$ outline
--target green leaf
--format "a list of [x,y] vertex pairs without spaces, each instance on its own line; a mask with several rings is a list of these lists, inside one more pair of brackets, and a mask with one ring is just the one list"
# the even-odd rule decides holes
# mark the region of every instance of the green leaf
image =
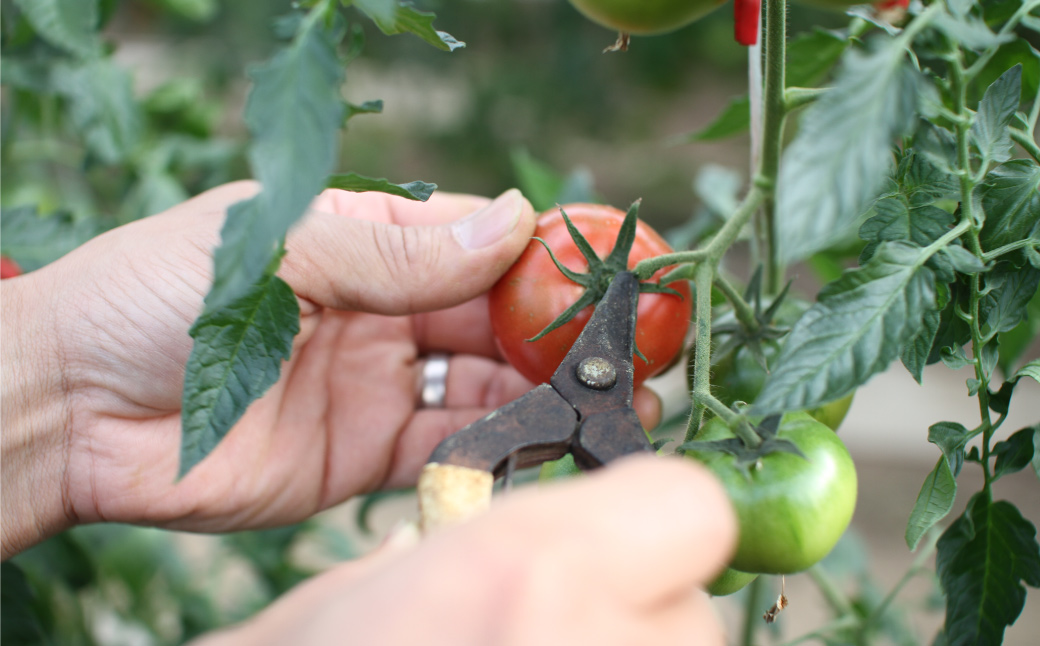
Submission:
[[988,87],[981,102],[970,132],[972,140],[984,160],[1006,161],[1010,158],[1013,145],[1009,134],[1008,127],[1019,105],[1021,98],[1021,83],[1022,65],[1018,64],[1011,68]]
[[1037,425],[1034,429],[1033,441],[1034,447],[1034,454],[1031,463],[1033,469],[1038,478],[1040,478],[1040,425]]
[[995,480],[1005,475],[1019,471],[1030,465],[1036,454],[1034,443],[1035,426],[1021,429],[1013,434],[1006,440],[996,443],[993,448],[993,453],[997,458],[994,466],[993,479]]
[[249,290],[261,279],[290,226],[300,218],[314,197],[322,189],[335,161],[338,148],[338,131],[345,108],[339,94],[344,73],[335,53],[334,31],[313,27],[300,32],[291,45],[278,52],[273,59],[250,72],[255,84],[246,103],[245,118],[253,138],[248,155],[254,175],[264,187],[262,193],[249,200],[235,204],[230,209],[222,231],[222,242],[214,256],[215,274],[213,288],[206,298],[207,311],[220,309]]
[[994,332],[1009,332],[1027,317],[1029,301],[1035,296],[1040,285],[1040,270],[1029,266],[1016,268],[1010,263],[1001,263],[987,275],[984,287],[986,292],[979,304],[979,319],[983,332],[987,334]]
[[69,119],[83,137],[88,149],[104,163],[113,164],[121,162],[129,158],[139,142],[143,127],[143,120],[139,105],[133,96],[131,76],[109,57],[75,64],[67,63],[56,66],[52,73],[52,83],[57,92],[68,101]]
[[918,384],[922,384],[924,367],[925,367],[936,337],[941,319],[941,312],[934,310],[927,310],[922,319],[922,326],[915,336],[906,344],[900,356],[902,362]]
[[289,359],[293,338],[299,330],[299,307],[294,293],[290,286],[274,275],[280,257],[275,258],[267,275],[245,294],[222,308],[205,312],[189,330],[195,342],[187,364],[184,386],[180,472],[181,477],[210,453],[244,413],[250,403],[261,396],[278,379],[282,361]]
[[839,280],[829,284],[820,292],[817,303],[800,318],[786,339],[776,364],[752,409],[755,415],[810,408],[845,395],[887,366],[917,334],[926,312],[935,308],[935,279],[931,271],[923,266],[922,251],[901,243],[887,242],[881,245],[868,263],[860,268],[846,272]]
[[553,207],[557,203],[557,197],[564,182],[563,177],[554,168],[532,156],[526,149],[516,148],[511,151],[510,157],[513,169],[517,179],[519,187],[537,212],[545,211]]
[[35,206],[24,206],[12,208],[4,208],[0,217],[0,253],[13,259],[27,272],[37,269],[61,257],[99,233],[96,221],[86,219],[74,220],[66,213],[60,212],[42,216],[38,215]]
[[34,604],[36,596],[20,567],[9,561],[5,561],[0,566],[0,641],[9,646],[48,644],[40,616]]
[[951,470],[952,476],[957,476],[960,472],[963,465],[965,444],[971,439],[971,433],[961,424],[954,422],[939,422],[929,427],[928,440],[940,448]]
[[937,523],[949,514],[956,498],[957,484],[948,462],[944,457],[940,457],[935,467],[926,478],[922,486],[909,519],[905,532],[905,541],[911,551],[915,550],[922,537]]
[[90,58],[99,55],[102,50],[102,43],[98,35],[99,21],[98,0],[15,0],[16,4],[39,35],[50,44],[81,58]]
[[778,248],[782,262],[790,263],[825,248],[841,238],[877,195],[892,164],[892,141],[909,131],[914,121],[919,75],[904,59],[904,51],[897,41],[883,37],[873,52],[866,54],[854,49],[847,52],[834,87],[806,109],[800,121],[800,130],[784,155],[777,185],[778,217],[785,223],[778,231]]
[[1040,291],[1038,291],[1026,306],[1026,317],[1020,324],[1013,329],[999,336],[999,357],[998,366],[1005,377],[1009,376],[1020,358],[1025,352],[1040,332]]
[[984,272],[988,270],[987,266],[976,256],[965,248],[955,244],[943,248],[939,252],[948,263],[958,272],[968,275],[972,275]]
[[394,184],[384,178],[370,178],[354,173],[330,175],[326,183],[326,187],[356,192],[364,192],[375,191],[397,196],[412,200],[427,201],[436,189],[438,185],[419,181],[414,181],[403,184]]
[[687,142],[704,141],[714,141],[724,139],[743,132],[749,128],[750,118],[750,103],[747,95],[733,97],[719,115],[708,125],[688,135],[683,139]]
[[407,4],[399,4],[392,14],[385,9],[388,3],[383,0],[353,0],[353,4],[370,18],[385,35],[395,35],[403,33],[411,33],[437,48],[446,51],[453,51],[459,48],[465,47],[465,43],[457,40],[452,35],[433,29],[433,22],[436,16],[432,13],[419,11]]
[[347,103],[344,118],[347,121],[355,116],[367,114],[380,114],[383,110],[383,100],[374,100],[372,101],[367,101],[361,104]]
[[1025,238],[1040,238],[1040,166],[1033,160],[1016,159],[997,166],[987,174],[984,185],[980,188],[981,202],[986,219],[980,235],[980,243],[987,252]]
[[799,35],[789,42],[787,48],[786,83],[788,87],[815,87],[839,60],[851,41],[834,32],[819,28]]
[[859,236],[867,242],[861,254],[861,262],[868,260],[881,243],[887,241],[903,242],[924,248],[946,234],[955,222],[954,215],[928,204],[911,208],[904,195],[880,199],[875,206],[875,215],[863,223],[859,230]]
[[946,530],[937,543],[936,569],[946,596],[945,632],[950,646],[1001,644],[1005,628],[1016,620],[1022,611],[1026,592],[1023,583],[1035,587],[1040,586],[1040,548],[1036,541],[1036,528],[1008,501],[992,502],[988,495],[981,492],[973,497],[964,513]]
[[1040,88],[1040,53],[1023,38],[1018,38],[1003,45],[995,52],[986,65],[980,72],[975,82],[981,87],[987,87],[1014,65],[1022,65],[1021,89],[1025,97],[1035,96]]
[[944,12],[939,14],[933,22],[933,25],[945,33],[949,38],[963,47],[979,51],[991,48],[995,48],[1001,44],[1009,42],[1015,38],[1012,34],[996,34],[980,19],[969,14],[957,15]]
[[217,0],[152,0],[157,2],[170,11],[188,19],[200,22],[205,22],[211,19],[216,13],[218,7]]

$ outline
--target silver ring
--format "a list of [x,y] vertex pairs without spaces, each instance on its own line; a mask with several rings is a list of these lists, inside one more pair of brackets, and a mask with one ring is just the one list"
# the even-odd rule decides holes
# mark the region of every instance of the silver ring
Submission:
[[420,390],[420,402],[422,408],[444,408],[446,399],[446,385],[449,362],[449,358],[447,354],[438,353],[429,355],[424,362],[421,375]]

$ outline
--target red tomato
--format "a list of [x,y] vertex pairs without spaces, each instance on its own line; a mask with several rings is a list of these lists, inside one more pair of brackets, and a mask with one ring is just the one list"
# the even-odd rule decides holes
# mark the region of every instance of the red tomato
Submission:
[[[528,342],[581,296],[584,288],[565,277],[553,263],[548,251],[533,239],[520,258],[492,289],[489,295],[491,321],[497,344],[504,357],[524,376],[535,383],[547,383],[591,316],[593,307],[582,309],[571,321],[534,342]],[[647,360],[634,358],[634,379],[636,385],[668,368],[682,349],[691,316],[692,300],[688,281],[678,281],[668,285],[683,296],[645,293],[640,295],[637,316],[636,344]],[[613,207],[593,204],[569,204],[562,208],[601,258],[605,258],[613,248],[625,213]],[[562,264],[575,272],[587,272],[587,263],[570,236],[558,208],[540,215],[535,235],[545,241]],[[627,267],[647,258],[673,252],[662,237],[640,220]],[[655,274],[654,279],[660,280],[666,269]]]
[[3,279],[17,277],[23,273],[19,265],[13,260],[5,256],[0,256],[0,279]]

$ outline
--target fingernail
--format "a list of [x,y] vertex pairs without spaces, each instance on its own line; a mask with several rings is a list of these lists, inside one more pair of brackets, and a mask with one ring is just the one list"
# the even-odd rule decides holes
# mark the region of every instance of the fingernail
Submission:
[[468,249],[480,249],[491,245],[510,234],[514,229],[519,221],[523,206],[523,197],[518,189],[509,189],[489,204],[452,225],[456,238],[462,246]]

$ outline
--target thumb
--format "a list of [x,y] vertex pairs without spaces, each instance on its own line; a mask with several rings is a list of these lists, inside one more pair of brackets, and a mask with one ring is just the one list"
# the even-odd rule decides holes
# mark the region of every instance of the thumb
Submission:
[[474,212],[472,199],[460,199],[436,204],[406,206],[388,196],[386,208],[390,221],[374,221],[319,211],[311,212],[290,235],[281,274],[300,296],[321,306],[389,315],[399,315],[441,309],[457,305],[487,291],[524,251],[534,231],[536,217],[532,207],[519,191],[513,188]]

